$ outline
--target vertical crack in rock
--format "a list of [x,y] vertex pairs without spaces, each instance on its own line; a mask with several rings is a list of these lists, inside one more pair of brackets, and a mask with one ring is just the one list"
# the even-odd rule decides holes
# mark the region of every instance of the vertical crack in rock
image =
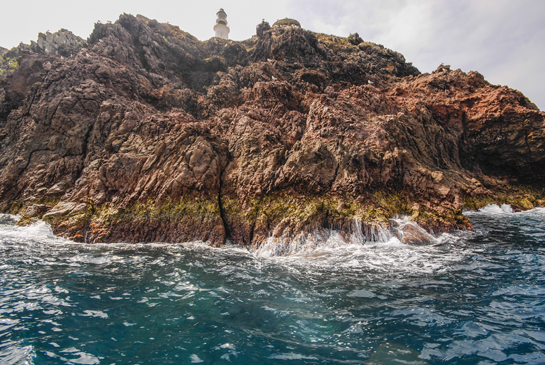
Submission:
[[524,130],[525,142],[526,146],[528,150],[528,154],[530,159],[532,159],[532,151],[528,141],[528,132],[526,129]]
[[83,157],[82,164],[80,170],[79,168],[77,174],[74,179],[74,182],[78,180],[80,178],[85,166],[84,166],[87,155],[89,139],[92,134],[93,134],[96,123],[96,117],[90,125],[84,137],[84,142],[82,148],[82,152],[81,156]]
[[225,232],[225,237],[224,241],[230,238],[230,230],[226,219],[225,214],[224,208],[222,202],[222,196],[223,178],[223,174],[224,170],[222,169],[219,176],[219,181],[218,200],[219,210],[220,216],[222,220]]

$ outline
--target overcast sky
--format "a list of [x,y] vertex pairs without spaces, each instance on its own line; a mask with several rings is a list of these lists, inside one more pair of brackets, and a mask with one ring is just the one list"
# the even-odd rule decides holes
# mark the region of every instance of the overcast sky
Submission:
[[2,20],[0,24],[0,46],[10,48],[22,41],[36,40],[38,32],[55,31],[65,28],[86,39],[90,34],[96,21],[115,21],[121,13],[139,14],[176,25],[204,41],[212,36],[216,13],[222,6],[228,15],[231,39],[244,40],[255,34],[255,27],[263,18],[271,23],[283,17],[296,18],[307,30],[343,36],[357,31],[364,40],[382,44],[401,53],[422,72],[431,72],[441,63],[449,64],[454,69],[460,68],[466,72],[477,69],[491,83],[510,86],[521,91],[545,111],[545,21],[545,0],[360,0],[356,1],[304,0],[277,0],[262,2],[255,0],[209,0],[205,1],[169,0],[140,1],[136,0],[96,0],[92,1],[66,0],[32,1],[11,1],[2,5]]

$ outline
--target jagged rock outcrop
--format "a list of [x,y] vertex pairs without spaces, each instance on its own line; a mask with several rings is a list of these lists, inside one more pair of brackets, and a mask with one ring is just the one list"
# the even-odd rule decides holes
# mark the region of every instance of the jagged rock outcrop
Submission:
[[31,40],[30,45],[21,43],[19,46],[15,47],[10,50],[5,52],[3,56],[11,59],[19,57],[25,52],[29,52],[41,54],[59,55],[65,57],[69,57],[77,53],[82,48],[86,46],[86,41],[80,37],[75,35],[70,31],[65,29],[61,29],[54,33],[47,32],[45,33],[39,33],[37,42]]
[[17,66],[0,76],[0,210],[23,215],[23,223],[39,217],[51,223],[56,233],[78,241],[97,242],[208,241],[215,245],[230,242],[258,246],[271,236],[303,240],[322,228],[334,228],[348,235],[374,225],[389,225],[388,218],[403,213],[429,230],[440,231],[471,227],[469,220],[460,213],[464,207],[475,208],[487,202],[507,202],[522,210],[542,204],[545,169],[545,116],[521,92],[489,84],[476,72],[465,73],[442,65],[433,74],[421,74],[398,53],[354,36],[344,38],[314,33],[295,26],[269,28],[264,22],[258,28],[258,35],[240,43],[214,38],[204,43],[173,25],[124,14],[113,24],[98,24],[85,44],[71,56],[62,58],[54,53],[21,52]]
[[72,56],[74,54],[82,48],[86,46],[86,41],[75,35],[71,32],[65,29],[62,29],[57,32],[53,33],[48,32],[44,33],[39,33],[37,43],[38,49],[47,54],[58,55],[66,57]]

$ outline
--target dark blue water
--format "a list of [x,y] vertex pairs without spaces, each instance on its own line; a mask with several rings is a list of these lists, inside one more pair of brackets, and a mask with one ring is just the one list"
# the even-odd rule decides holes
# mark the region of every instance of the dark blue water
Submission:
[[327,244],[285,257],[268,257],[264,251],[258,255],[239,248],[212,249],[197,243],[185,245],[85,245],[54,238],[44,223],[21,229],[5,216],[0,222],[0,364],[187,364],[191,363],[248,364],[545,364],[545,208],[522,213],[507,213],[496,207],[489,207],[483,212],[470,215],[477,232],[444,235],[432,246],[407,246],[392,238],[380,243],[346,244],[332,237]]

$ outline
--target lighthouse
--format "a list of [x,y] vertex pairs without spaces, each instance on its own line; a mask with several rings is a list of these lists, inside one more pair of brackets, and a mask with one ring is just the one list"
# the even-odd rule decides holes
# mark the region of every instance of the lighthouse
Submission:
[[230,31],[229,27],[226,25],[228,24],[226,19],[227,15],[223,9],[224,8],[220,8],[220,10],[216,13],[217,17],[216,24],[213,29],[214,29],[215,33],[215,37],[223,38],[224,39],[228,39],[228,35]]
[[227,15],[223,9],[224,8],[220,9],[215,15],[219,18],[217,19],[216,20],[216,25],[214,25],[215,38],[216,37],[217,37],[225,39],[229,39],[229,28],[227,25]]

